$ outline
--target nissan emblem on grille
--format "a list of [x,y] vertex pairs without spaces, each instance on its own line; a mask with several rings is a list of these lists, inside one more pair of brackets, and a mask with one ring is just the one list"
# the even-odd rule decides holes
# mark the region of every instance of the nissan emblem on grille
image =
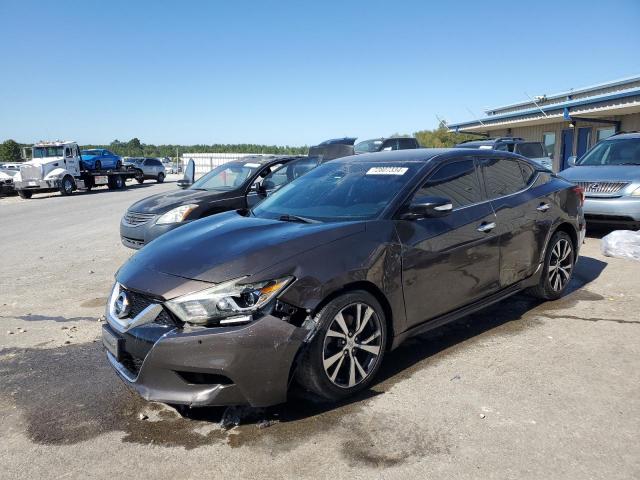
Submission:
[[116,299],[114,306],[115,312],[118,318],[124,318],[128,316],[130,309],[130,305],[128,297],[125,291],[121,291]]

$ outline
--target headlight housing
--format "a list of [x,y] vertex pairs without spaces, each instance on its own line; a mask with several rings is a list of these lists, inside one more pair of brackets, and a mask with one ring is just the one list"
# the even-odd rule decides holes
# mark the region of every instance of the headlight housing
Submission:
[[631,196],[638,197],[640,197],[640,187],[637,187],[631,194]]
[[156,224],[165,224],[178,223],[184,221],[187,217],[194,209],[199,206],[196,204],[186,204],[188,205],[183,205],[170,210],[162,215],[157,219]]
[[252,320],[252,314],[259,309],[264,306],[292,282],[293,277],[285,277],[257,283],[243,283],[247,277],[242,278],[226,282],[204,290],[176,298],[165,303],[165,306],[169,309],[184,322],[201,325],[210,324],[237,324],[246,323]]

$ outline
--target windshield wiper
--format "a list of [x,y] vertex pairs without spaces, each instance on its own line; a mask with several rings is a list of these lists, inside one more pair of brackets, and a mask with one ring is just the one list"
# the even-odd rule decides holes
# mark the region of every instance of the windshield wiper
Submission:
[[287,214],[284,214],[279,217],[280,222],[281,221],[296,222],[303,223],[319,223],[319,221],[299,216]]

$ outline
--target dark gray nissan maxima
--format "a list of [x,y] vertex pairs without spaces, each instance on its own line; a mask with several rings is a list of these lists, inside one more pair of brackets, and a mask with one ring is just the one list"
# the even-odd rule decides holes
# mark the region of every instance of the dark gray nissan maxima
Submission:
[[325,163],[279,190],[251,210],[230,211],[205,218],[170,232],[135,254],[119,271],[108,303],[103,338],[109,360],[121,378],[146,399],[190,406],[241,404],[267,406],[285,401],[292,380],[297,382],[316,396],[336,401],[370,385],[386,353],[407,339],[526,289],[542,299],[558,299],[568,286],[584,235],[583,190],[524,158],[509,153],[463,149],[420,149],[358,155]]

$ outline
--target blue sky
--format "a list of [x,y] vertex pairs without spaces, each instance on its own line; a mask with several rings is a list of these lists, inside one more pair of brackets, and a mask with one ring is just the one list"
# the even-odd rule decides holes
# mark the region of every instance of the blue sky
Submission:
[[375,137],[436,127],[436,114],[451,122],[465,120],[489,107],[526,99],[525,92],[532,96],[640,74],[640,1],[479,1],[475,2],[377,1],[254,2],[244,1],[57,1],[0,0],[0,56],[3,66],[0,76],[0,139],[13,138],[20,142],[69,137],[84,143],[105,143],[139,137],[143,143],[255,143],[303,145],[338,136]]

